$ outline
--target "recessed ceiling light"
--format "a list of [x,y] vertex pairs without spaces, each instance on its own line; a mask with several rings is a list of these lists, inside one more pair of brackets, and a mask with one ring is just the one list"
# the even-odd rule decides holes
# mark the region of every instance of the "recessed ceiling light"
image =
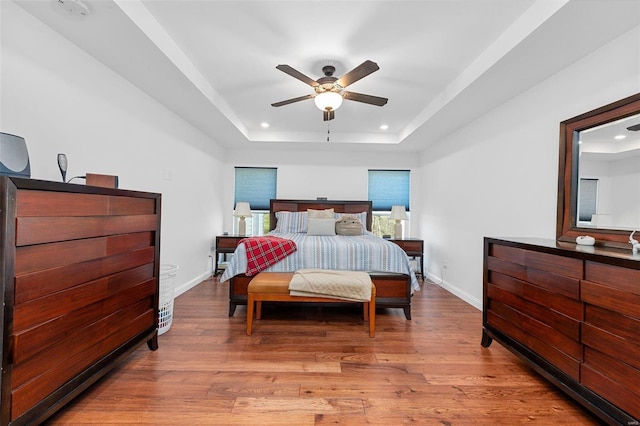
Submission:
[[390,127],[386,124],[382,124],[384,125],[380,125],[380,129],[382,130],[386,130]]
[[265,122],[263,122],[260,124],[262,128],[268,128],[270,126],[269,123]]
[[627,135],[620,134],[621,135],[617,135],[613,138],[617,140],[621,140],[627,137],[625,136]]

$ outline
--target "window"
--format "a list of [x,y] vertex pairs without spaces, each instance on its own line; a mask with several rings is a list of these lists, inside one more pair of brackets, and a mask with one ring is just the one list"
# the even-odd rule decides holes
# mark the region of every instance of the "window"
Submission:
[[593,215],[597,213],[597,195],[598,179],[591,179],[581,178],[579,184],[578,221],[591,222]]
[[372,231],[377,235],[381,236],[394,234],[394,222],[389,219],[391,208],[395,205],[404,205],[409,217],[410,170],[368,170],[368,199],[373,202],[373,222]]
[[[269,216],[270,200],[276,198],[277,180],[277,168],[239,167],[235,167],[235,181],[234,208],[237,202],[242,201],[249,202],[252,212],[252,218],[247,219],[247,233],[250,235],[262,235],[269,231]],[[234,221],[234,233],[237,233],[237,221]]]

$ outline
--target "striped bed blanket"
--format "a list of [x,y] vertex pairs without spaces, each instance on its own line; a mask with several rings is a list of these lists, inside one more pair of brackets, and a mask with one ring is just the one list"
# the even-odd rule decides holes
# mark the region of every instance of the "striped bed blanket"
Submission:
[[[385,240],[367,231],[363,236],[310,236],[305,233],[277,233],[273,232],[267,235],[292,240],[297,245],[297,250],[268,267],[265,271],[274,272],[292,272],[304,269],[316,269],[346,271],[359,271],[370,272],[375,271],[401,273],[410,275],[413,291],[421,290],[417,279],[409,264],[409,260],[405,252],[397,245],[392,242]],[[224,282],[237,275],[247,274],[248,262],[245,244],[240,241],[219,282]]]

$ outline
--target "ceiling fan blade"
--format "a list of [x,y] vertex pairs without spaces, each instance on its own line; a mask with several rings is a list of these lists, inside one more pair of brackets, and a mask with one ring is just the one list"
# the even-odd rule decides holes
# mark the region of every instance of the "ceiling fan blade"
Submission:
[[335,112],[332,110],[327,110],[323,111],[323,121],[327,121],[332,120],[335,118]]
[[379,70],[379,66],[374,62],[367,60],[337,80],[335,83],[343,88],[357,81],[378,70]]
[[316,81],[305,75],[288,65],[277,65],[276,68],[297,79],[313,87],[317,87],[319,85]]
[[378,106],[384,106],[389,100],[386,98],[358,93],[353,92],[343,91],[341,93],[344,99],[365,103]]
[[295,98],[289,99],[287,100],[274,103],[270,104],[274,107],[278,107],[282,106],[301,101],[315,97],[315,94],[309,94],[307,95],[302,96]]

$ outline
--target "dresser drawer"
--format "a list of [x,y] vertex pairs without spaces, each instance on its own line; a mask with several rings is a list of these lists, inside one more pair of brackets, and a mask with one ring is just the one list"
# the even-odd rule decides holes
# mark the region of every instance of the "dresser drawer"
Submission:
[[585,318],[584,322],[592,325],[607,332],[635,342],[639,344],[638,337],[640,334],[640,319],[632,317],[597,306],[586,304],[585,309]]
[[488,270],[490,275],[495,272],[506,276],[515,278],[520,280],[525,281],[527,276],[527,272],[526,267],[521,264],[506,260],[502,258],[494,257],[488,257],[486,261]]
[[223,236],[224,237],[216,237],[216,249],[235,249],[240,241],[246,237]]
[[555,311],[580,321],[583,319],[584,313],[583,304],[576,300],[559,294],[553,293],[547,290],[514,278],[492,271],[489,275],[487,286],[487,290],[491,292],[491,286],[496,286],[502,288],[523,298],[547,307]]
[[584,323],[582,326],[582,342],[586,347],[590,347],[619,360],[637,369],[640,369],[640,347],[635,340],[628,339],[622,336],[612,334],[602,329],[597,327],[592,324]]
[[581,382],[585,387],[604,397],[609,401],[618,406],[630,414],[636,419],[640,418],[640,370],[632,367],[625,363],[620,361],[614,357],[608,356],[591,348],[585,347],[585,358],[580,370]]
[[562,276],[566,276],[580,279],[583,275],[583,264],[581,260],[569,258],[541,252],[531,251],[513,247],[494,244],[490,246],[489,255],[492,257],[504,260],[530,268],[550,272]]
[[399,246],[410,256],[423,256],[424,246],[424,241],[420,239],[411,238],[413,239],[390,239],[389,241]]
[[621,289],[588,281],[581,281],[580,294],[580,300],[588,304],[605,308],[615,312],[627,315],[636,318],[640,318],[640,295],[630,293]]
[[513,301],[502,302],[497,298],[492,301],[492,305],[489,311],[512,324],[519,329],[553,347],[577,360],[582,358],[582,350],[579,340],[579,323],[575,321],[534,304],[520,303],[513,304]]
[[[504,304],[508,306],[530,318],[548,326],[577,342],[580,338],[580,319],[576,319],[549,308],[548,304],[544,303],[544,298],[537,299],[541,302],[536,302],[529,299],[523,299],[514,294],[495,285],[490,285],[488,289],[488,293],[490,300],[489,310],[496,311],[498,307],[498,303]],[[532,327],[531,333],[536,334],[541,333],[540,337],[544,338],[547,331],[543,330],[541,326]],[[521,327],[527,320],[516,318],[509,318],[515,321],[518,326]],[[581,356],[577,353],[576,357]]]
[[423,242],[421,241],[409,241],[406,240],[402,241],[394,241],[396,244],[403,248],[404,251],[409,252],[417,252],[422,253],[423,249]]
[[[597,283],[608,285],[614,287],[618,290],[630,293],[636,295],[640,295],[640,269],[634,269],[626,268],[590,261],[585,261],[585,280]],[[640,317],[640,305],[638,305],[638,317]]]
[[583,277],[583,262],[582,260],[533,251],[527,251],[525,254],[525,264],[527,267],[550,272],[557,275],[570,277],[580,279]]
[[494,244],[490,245],[489,256],[500,259],[506,260],[517,264],[524,265],[525,250],[503,245]]
[[500,331],[515,341],[533,351],[563,372],[577,381],[579,376],[580,361],[549,344],[544,337],[540,338],[529,333],[529,332],[518,327],[511,321],[504,318],[492,311],[487,311],[487,323]]
[[551,292],[569,297],[576,300],[579,300],[580,294],[580,281],[579,279],[546,271],[528,267],[526,280],[530,283],[546,289]]

